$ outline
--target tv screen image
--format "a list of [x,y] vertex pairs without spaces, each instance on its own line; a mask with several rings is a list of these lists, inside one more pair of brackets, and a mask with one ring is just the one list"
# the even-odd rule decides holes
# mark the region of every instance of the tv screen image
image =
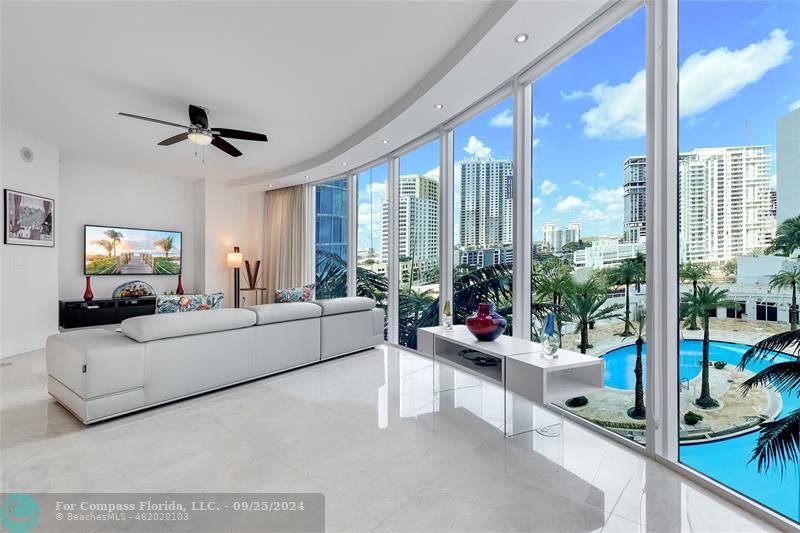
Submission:
[[181,273],[182,232],[103,226],[85,225],[85,258],[84,275],[176,275]]

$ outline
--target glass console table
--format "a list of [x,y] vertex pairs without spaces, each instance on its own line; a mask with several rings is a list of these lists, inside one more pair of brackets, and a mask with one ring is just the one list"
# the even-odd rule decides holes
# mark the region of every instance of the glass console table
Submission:
[[[431,357],[435,365],[437,361],[447,363],[460,370],[502,387],[504,399],[504,434],[508,436],[544,429],[539,426],[515,432],[508,419],[508,396],[515,395],[541,406],[598,391],[603,388],[604,361],[600,358],[560,349],[557,358],[551,359],[543,356],[541,345],[525,339],[503,336],[491,342],[478,341],[462,324],[449,329],[439,326],[418,329],[418,351]],[[499,360],[497,366],[485,366],[476,364],[458,353],[468,350]],[[434,379],[434,395],[445,391],[438,390]]]

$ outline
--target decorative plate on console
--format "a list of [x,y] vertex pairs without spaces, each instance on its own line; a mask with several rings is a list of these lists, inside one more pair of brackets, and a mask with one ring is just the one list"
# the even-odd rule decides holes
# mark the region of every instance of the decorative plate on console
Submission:
[[130,298],[154,296],[155,292],[152,286],[145,282],[138,280],[128,282],[124,283],[113,290],[112,294],[112,298]]

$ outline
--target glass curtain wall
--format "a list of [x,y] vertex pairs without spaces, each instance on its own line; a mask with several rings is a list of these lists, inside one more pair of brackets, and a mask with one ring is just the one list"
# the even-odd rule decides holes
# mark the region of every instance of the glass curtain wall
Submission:
[[[417,328],[439,324],[439,199],[440,189],[439,174],[440,144],[438,139],[399,157],[398,182],[398,270],[399,274],[398,301],[398,338],[400,345],[415,349],[417,345]],[[384,219],[388,221],[388,211]]]
[[454,227],[453,318],[455,324],[464,324],[467,318],[477,311],[479,303],[487,302],[493,304],[497,312],[505,317],[509,324],[504,334],[512,335],[513,204],[512,189],[514,176],[513,155],[513,122],[512,101],[510,97],[457,127],[453,132],[454,176]]
[[[599,393],[562,402],[559,406],[642,444],[645,438],[644,380],[646,211],[645,109],[646,13],[642,7],[532,84],[533,192],[532,339],[539,340],[548,313],[553,313],[563,349],[600,356],[606,359],[605,389]],[[602,59],[614,56],[613,62]]]
[[[357,249],[356,292],[358,296],[372,297],[385,314],[387,307],[388,283],[388,201],[387,196],[388,162],[360,172],[357,176],[357,199],[358,209],[357,232],[358,238]],[[386,315],[384,315],[384,338],[387,338]]]
[[714,1],[680,1],[679,6],[679,97],[678,226],[680,272],[679,415],[680,461],[706,475],[796,521],[800,521],[800,482],[798,456],[800,417],[800,330],[797,325],[796,293],[800,279],[800,81],[795,45],[800,39],[800,2],[727,2],[724,9]]
[[316,208],[315,219],[316,288],[315,299],[323,299],[347,296],[348,224],[348,181],[346,177],[315,185]]

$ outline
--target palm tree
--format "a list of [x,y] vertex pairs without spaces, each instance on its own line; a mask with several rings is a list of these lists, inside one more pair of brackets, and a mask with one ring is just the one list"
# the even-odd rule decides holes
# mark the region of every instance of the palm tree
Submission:
[[168,258],[168,253],[172,250],[173,246],[173,236],[169,236],[162,239],[155,241],[154,244],[157,247],[162,249],[165,254],[165,258]]
[[624,336],[629,336],[633,335],[630,328],[630,301],[629,292],[631,283],[638,283],[644,278],[645,272],[645,268],[644,263],[636,259],[627,259],[622,262],[608,271],[609,280],[615,285],[625,285],[625,328],[621,335]]
[[109,240],[95,240],[91,242],[103,248],[107,251],[109,257],[112,257],[112,252],[114,248],[114,243]]
[[436,298],[431,290],[427,290],[423,292],[411,289],[404,289],[400,291],[398,307],[399,321],[399,341],[401,345],[416,348],[417,338],[417,328],[432,324],[421,324],[421,315],[431,307],[435,306],[438,310],[438,298]]
[[112,243],[112,249],[113,255],[116,255],[116,245],[121,242],[121,240],[124,236],[120,231],[113,229],[108,229],[103,232],[109,239]]
[[476,269],[454,280],[453,297],[454,324],[464,324],[467,318],[476,311],[479,303],[484,302],[493,303],[498,313],[505,317],[509,325],[505,334],[512,335],[512,266],[508,264],[497,264]]
[[791,287],[792,291],[792,297],[791,306],[789,311],[790,329],[793,331],[797,329],[797,287],[800,282],[800,266],[795,266],[788,270],[783,270],[772,276],[769,285],[770,289],[783,289]]
[[794,251],[800,248],[800,215],[787,219],[781,223],[776,232],[776,236],[767,250],[770,253],[782,252],[785,256],[791,256]]
[[537,283],[534,293],[536,297],[540,302],[551,301],[554,306],[560,305],[563,294],[571,288],[572,284],[572,270],[570,266],[555,258],[549,258],[534,265],[533,276]]
[[573,287],[565,296],[563,303],[563,313],[568,319],[576,324],[575,332],[580,332],[580,350],[584,355],[589,347],[589,323],[605,319],[618,317],[616,311],[622,308],[621,304],[606,305],[608,298],[606,289],[595,275],[584,282],[573,282]]
[[[796,393],[800,397],[800,331],[794,330],[774,335],[761,341],[744,353],[738,368],[742,370],[752,361],[766,360],[773,364],[747,379],[741,386],[742,393],[746,394],[753,388],[769,384],[782,394]],[[758,472],[766,471],[777,462],[782,471],[788,463],[797,462],[800,457],[800,408],[779,419],[761,424],[759,437],[749,462],[757,461]],[[773,363],[781,351],[783,356],[790,356],[790,361]]]
[[644,401],[643,368],[643,349],[645,342],[645,333],[646,319],[644,310],[639,310],[636,328],[636,339],[635,343],[636,349],[636,360],[634,368],[635,382],[635,397],[634,406],[628,410],[628,415],[632,418],[641,420],[646,418],[646,413]]
[[[708,265],[688,262],[681,265],[679,275],[681,280],[691,282],[693,295],[697,295],[698,282],[703,281],[709,275],[710,269]],[[697,317],[693,315],[690,318],[690,326],[686,329],[693,330],[698,330]]]
[[717,401],[711,397],[710,391],[709,380],[710,316],[711,312],[720,307],[735,308],[739,307],[738,303],[727,298],[728,290],[713,287],[707,283],[698,288],[696,293],[685,292],[681,294],[688,304],[686,310],[687,326],[693,316],[699,317],[702,321],[704,331],[702,348],[701,393],[694,403],[699,407],[707,409],[719,406]]

